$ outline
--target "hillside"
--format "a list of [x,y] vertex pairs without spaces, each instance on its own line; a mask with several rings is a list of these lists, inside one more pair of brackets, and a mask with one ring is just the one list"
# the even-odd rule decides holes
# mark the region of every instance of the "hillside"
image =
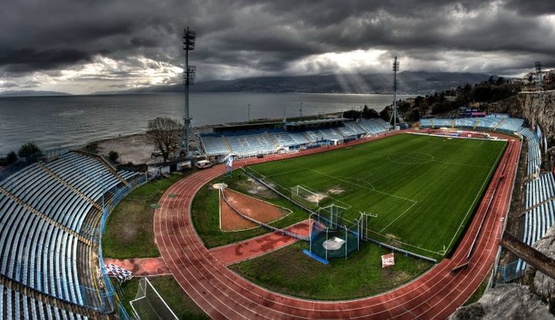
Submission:
[[[389,73],[377,74],[347,74],[325,75],[293,76],[259,77],[245,78],[233,80],[218,80],[199,82],[190,87],[192,92],[269,92],[273,93],[286,92],[329,93],[392,93],[393,74]],[[478,83],[487,80],[491,75],[472,73],[450,73],[416,72],[405,71],[398,74],[399,93],[418,94],[427,94],[453,88],[461,85]],[[125,93],[150,92],[183,92],[183,84],[167,86],[156,86],[125,91]]]
[[52,96],[65,96],[72,95],[67,93],[61,92],[51,91],[47,91],[25,90],[18,90],[16,91],[10,91],[0,92],[0,97],[24,97],[22,96],[28,97],[37,96],[35,97]]

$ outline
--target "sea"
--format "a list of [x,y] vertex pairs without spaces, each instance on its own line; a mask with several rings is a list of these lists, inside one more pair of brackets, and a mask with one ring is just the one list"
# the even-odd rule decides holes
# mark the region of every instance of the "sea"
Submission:
[[[11,151],[17,151],[22,144],[33,141],[43,150],[78,147],[93,141],[146,132],[148,121],[157,117],[169,117],[181,121],[184,117],[184,93],[170,93],[125,94],[119,95],[89,95],[42,97],[0,97],[0,157]],[[379,112],[385,107],[392,104],[393,96],[386,94],[330,94],[308,93],[194,93],[190,94],[190,113],[193,128],[224,123],[246,121],[250,119],[277,119],[340,112],[354,109],[359,110],[365,105]],[[404,99],[413,96],[409,95],[400,95],[397,99]]]

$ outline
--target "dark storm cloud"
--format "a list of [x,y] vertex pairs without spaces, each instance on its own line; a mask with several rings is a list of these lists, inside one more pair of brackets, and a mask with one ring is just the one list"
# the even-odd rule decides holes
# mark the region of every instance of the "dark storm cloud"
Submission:
[[508,7],[517,11],[521,14],[526,15],[532,15],[534,16],[550,14],[555,14],[555,2],[551,1],[539,0],[529,0],[525,1],[517,0],[511,0],[506,2]]
[[63,67],[71,64],[88,60],[89,56],[85,53],[74,49],[52,49],[40,51],[29,48],[0,52],[0,65],[6,65],[5,71],[10,72],[15,72],[15,73],[31,71],[36,69],[47,70]]
[[[555,52],[554,20],[547,15],[555,13],[555,4],[551,1],[465,1],[417,0],[388,2],[373,0],[326,0],[314,1],[280,0],[251,1],[247,0],[198,0],[190,1],[164,0],[158,1],[138,0],[91,1],[85,0],[4,0],[0,3],[0,75],[5,78],[38,71],[61,69],[92,61],[99,55],[133,66],[141,66],[138,56],[178,66],[184,64],[181,40],[183,28],[188,25],[197,32],[197,47],[191,54],[191,62],[199,66],[198,79],[221,77],[220,70],[227,70],[227,77],[242,77],[242,73],[233,74],[232,69],[276,73],[286,70],[303,59],[331,52],[377,49],[407,57],[417,55],[419,61],[437,62],[438,53],[454,51],[467,52],[479,59],[481,53],[502,53],[528,59],[545,59],[551,63],[550,53]],[[316,73],[330,71],[330,65],[320,61],[306,63],[305,69]],[[529,61],[514,61],[509,68],[517,69],[534,63]]]

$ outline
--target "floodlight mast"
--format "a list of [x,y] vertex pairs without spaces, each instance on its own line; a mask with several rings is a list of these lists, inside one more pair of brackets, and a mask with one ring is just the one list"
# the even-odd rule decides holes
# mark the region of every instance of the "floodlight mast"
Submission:
[[396,130],[397,126],[398,111],[397,108],[397,90],[398,86],[397,77],[397,72],[399,69],[399,64],[398,57],[396,56],[394,57],[393,68],[394,75],[393,88],[394,93],[393,102],[393,108],[390,123],[393,121],[393,130]]
[[183,140],[182,144],[185,148],[186,156],[188,157],[190,153],[189,138],[189,133],[191,126],[191,121],[189,103],[189,86],[194,84],[195,76],[195,66],[189,66],[188,55],[190,50],[194,50],[195,47],[196,33],[188,28],[184,28],[183,42],[185,53],[184,86],[185,84],[185,101],[184,124],[184,129]]
[[535,76],[536,88],[538,92],[538,93],[543,91],[543,81],[542,70],[542,66],[541,62],[537,61],[535,63],[536,78]]

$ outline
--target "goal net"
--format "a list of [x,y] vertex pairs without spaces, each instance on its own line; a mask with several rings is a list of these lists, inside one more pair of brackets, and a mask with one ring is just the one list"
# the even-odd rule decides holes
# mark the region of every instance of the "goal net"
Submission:
[[136,296],[134,300],[130,301],[131,306],[138,320],[139,319],[178,319],[177,317],[162,298],[146,277],[139,279],[139,284]]
[[313,209],[318,208],[320,201],[326,197],[325,195],[320,193],[314,192],[301,185],[297,185],[291,188],[291,198],[296,201],[308,208]]

